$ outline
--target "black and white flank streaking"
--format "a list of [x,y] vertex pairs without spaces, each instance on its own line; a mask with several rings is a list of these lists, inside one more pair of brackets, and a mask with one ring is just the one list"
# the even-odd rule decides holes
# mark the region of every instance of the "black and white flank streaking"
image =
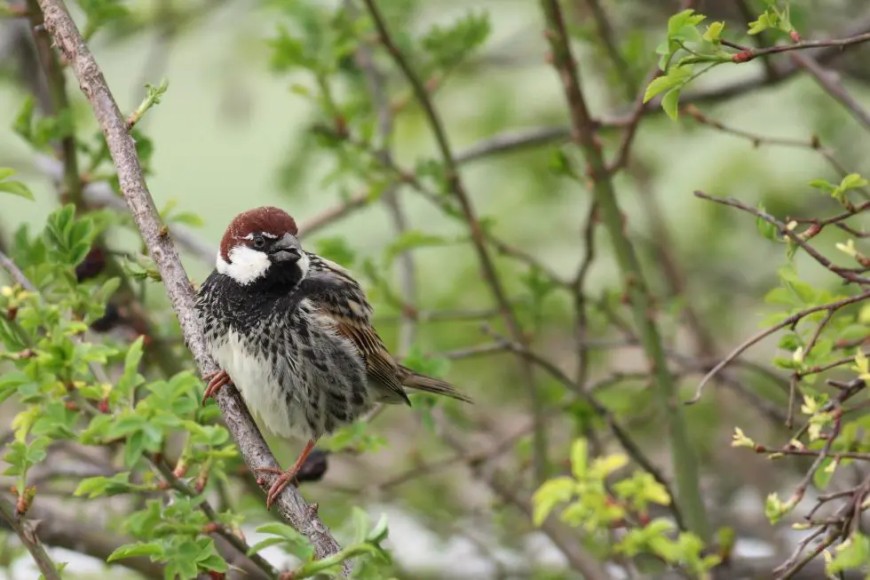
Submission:
[[377,403],[409,403],[405,387],[443,395],[465,401],[471,400],[443,381],[415,373],[394,360],[371,324],[372,309],[357,281],[341,266],[302,249],[295,220],[282,209],[264,206],[242,213],[231,222],[222,239],[214,271],[199,289],[196,308],[204,327],[208,350],[222,370],[209,378],[206,399],[230,381],[240,390],[246,404],[266,428],[281,437],[300,437],[308,442],[293,466],[276,479],[267,496],[267,507],[295,476],[319,437],[359,418]]

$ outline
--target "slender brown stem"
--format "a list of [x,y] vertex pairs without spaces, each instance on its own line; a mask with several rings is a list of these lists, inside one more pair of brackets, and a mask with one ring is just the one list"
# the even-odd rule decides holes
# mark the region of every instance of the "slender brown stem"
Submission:
[[[491,291],[509,332],[514,340],[526,345],[528,341],[504,289],[488,249],[484,232],[458,170],[457,164],[441,118],[435,108],[423,82],[394,42],[375,0],[363,0],[379,34],[381,42],[411,86],[416,98],[423,110],[436,141],[445,169],[447,186],[457,201],[470,231],[471,240],[477,255],[483,276]],[[535,423],[534,436],[534,456],[536,481],[541,482],[545,479],[547,470],[547,451],[543,403],[536,387],[532,367],[521,359],[522,382],[526,386]]]
[[82,181],[79,173],[75,137],[74,118],[66,88],[66,81],[61,63],[51,45],[51,39],[44,28],[43,15],[37,0],[27,0],[28,14],[32,33],[42,69],[46,76],[48,90],[52,104],[54,116],[65,117],[61,125],[67,128],[61,139],[61,151],[63,163],[64,192],[66,197],[78,207],[82,202]]
[[626,233],[610,172],[604,159],[600,141],[596,133],[596,124],[592,118],[580,85],[577,64],[572,53],[558,0],[540,0],[546,22],[546,35],[552,51],[552,61],[561,79],[571,121],[572,139],[581,150],[588,164],[586,174],[592,184],[594,197],[598,205],[603,224],[609,233],[643,345],[655,380],[658,401],[668,422],[672,448],[671,457],[675,469],[678,495],[677,502],[682,510],[690,530],[706,539],[709,534],[704,506],[700,493],[698,467],[683,415],[679,405],[677,387],[668,367],[665,353],[654,316],[653,304],[634,248]]
[[29,552],[40,571],[46,580],[62,580],[54,563],[43,547],[34,528],[34,524],[23,518],[21,514],[17,513],[15,506],[4,497],[0,497],[0,516],[17,535],[22,543]]

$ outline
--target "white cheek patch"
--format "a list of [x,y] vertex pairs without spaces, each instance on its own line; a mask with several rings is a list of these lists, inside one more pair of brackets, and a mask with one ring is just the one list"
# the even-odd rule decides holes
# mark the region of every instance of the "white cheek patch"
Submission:
[[300,258],[297,262],[297,265],[300,271],[300,280],[304,280],[307,276],[309,269],[310,264],[310,260],[306,252],[302,251]]
[[246,285],[264,276],[271,265],[268,255],[263,252],[254,250],[245,246],[236,246],[229,251],[230,262],[228,264],[219,253],[216,262],[216,268],[219,273],[229,276],[241,285]]

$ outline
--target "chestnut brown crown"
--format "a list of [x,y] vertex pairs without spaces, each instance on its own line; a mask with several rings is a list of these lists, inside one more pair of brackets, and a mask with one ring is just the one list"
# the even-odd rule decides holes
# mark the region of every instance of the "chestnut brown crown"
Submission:
[[299,233],[295,220],[282,209],[271,206],[263,206],[246,211],[238,215],[231,221],[226,230],[220,244],[220,255],[225,262],[230,263],[229,253],[232,248],[239,245],[250,245],[252,234],[261,233],[279,238],[288,233],[295,236]]

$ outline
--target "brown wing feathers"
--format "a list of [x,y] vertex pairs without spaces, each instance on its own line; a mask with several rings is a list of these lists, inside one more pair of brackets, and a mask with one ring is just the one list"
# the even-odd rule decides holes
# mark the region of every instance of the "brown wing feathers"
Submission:
[[364,360],[368,376],[381,388],[384,402],[410,404],[403,386],[464,401],[471,402],[470,398],[462,394],[447,382],[420,374],[397,363],[371,325],[371,308],[358,284],[337,265],[334,269],[325,260],[315,257],[312,263],[312,274],[317,280],[317,290],[308,296],[322,314],[333,320],[337,332],[352,342]]

